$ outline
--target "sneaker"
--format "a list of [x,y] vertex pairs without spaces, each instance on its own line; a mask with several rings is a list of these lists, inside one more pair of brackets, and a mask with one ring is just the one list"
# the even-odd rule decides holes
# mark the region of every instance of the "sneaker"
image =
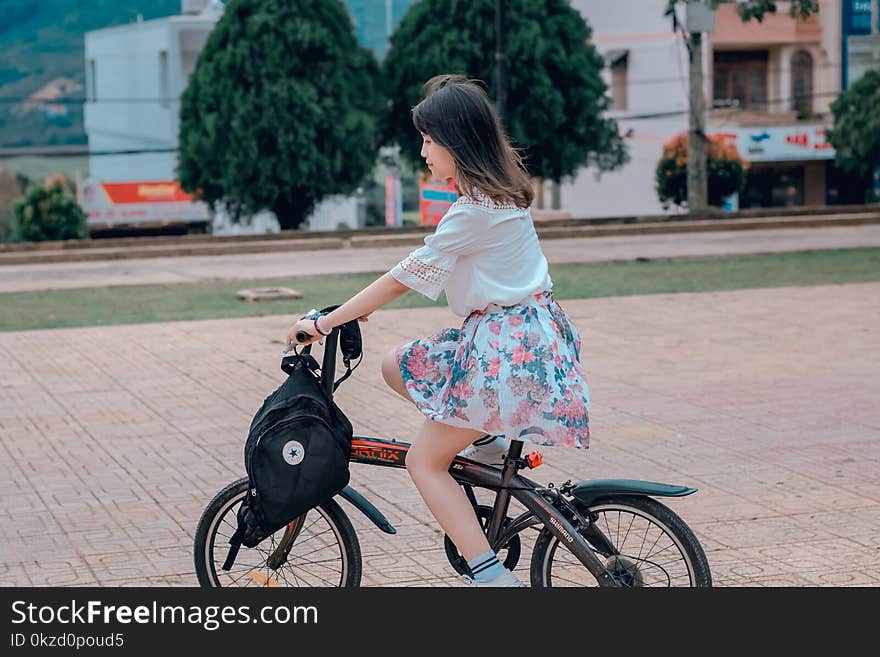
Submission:
[[464,579],[469,582],[469,587],[525,587],[525,584],[515,575],[509,570],[505,568],[503,573],[488,582],[481,582],[464,575]]
[[507,453],[509,448],[509,442],[502,436],[494,436],[486,435],[459,452],[459,456],[471,459],[487,465],[498,466],[502,466],[504,461],[504,457]]

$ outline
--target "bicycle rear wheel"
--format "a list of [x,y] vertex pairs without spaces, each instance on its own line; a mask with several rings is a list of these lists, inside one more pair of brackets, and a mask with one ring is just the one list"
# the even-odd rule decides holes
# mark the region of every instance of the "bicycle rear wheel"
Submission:
[[362,569],[360,546],[354,528],[342,508],[332,499],[310,510],[253,548],[242,546],[231,570],[227,572],[222,569],[229,548],[228,539],[237,527],[236,513],[247,492],[248,480],[244,478],[230,484],[220,491],[206,507],[198,524],[194,542],[194,562],[198,581],[202,587],[355,587],[360,584]]
[[[670,509],[652,498],[627,496],[597,501],[583,516],[592,518],[595,528],[601,532],[610,544],[603,545],[583,532],[605,564],[624,587],[708,587],[712,585],[708,563],[701,545],[687,524]],[[532,587],[570,587],[599,586],[594,576],[546,527],[540,533],[533,550],[530,575]]]

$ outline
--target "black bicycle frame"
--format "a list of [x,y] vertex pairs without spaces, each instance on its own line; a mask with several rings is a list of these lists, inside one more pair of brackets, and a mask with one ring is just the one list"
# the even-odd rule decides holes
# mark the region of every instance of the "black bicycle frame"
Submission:
[[[546,487],[518,474],[516,463],[519,459],[523,441],[514,441],[502,470],[458,455],[450,466],[450,473],[459,484],[495,490],[496,494],[491,521],[487,531],[487,538],[492,549],[505,544],[512,536],[528,526],[541,524],[554,534],[597,579],[601,586],[618,586],[616,581],[585,539],[566,516],[564,509],[575,518],[577,513],[555,489]],[[372,437],[353,436],[350,462],[384,467],[405,468],[406,456],[411,445],[405,442]],[[518,500],[528,511],[514,519],[505,527],[502,522],[506,515],[511,496]]]
[[[573,519],[579,517],[558,491],[541,485],[518,474],[522,445],[522,441],[513,440],[503,469],[499,469],[462,457],[456,457],[450,466],[450,473],[458,483],[497,491],[487,538],[492,549],[502,545],[513,535],[529,525],[540,523],[556,536],[595,577],[601,586],[618,586],[617,582],[584,538],[565,515],[564,508]],[[349,461],[371,465],[404,468],[410,443],[373,437],[354,436]],[[325,339],[321,370],[321,381],[331,398],[333,393],[338,340],[340,328],[336,326]],[[501,523],[506,516],[511,494],[529,511],[516,518],[506,527]]]

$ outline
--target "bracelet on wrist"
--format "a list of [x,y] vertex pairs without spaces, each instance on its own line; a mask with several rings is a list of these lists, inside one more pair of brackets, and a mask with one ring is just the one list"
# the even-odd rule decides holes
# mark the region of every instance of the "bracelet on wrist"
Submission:
[[325,337],[329,335],[332,330],[327,332],[323,332],[320,328],[318,324],[318,319],[324,315],[319,315],[313,318],[313,324],[316,331],[318,335]]

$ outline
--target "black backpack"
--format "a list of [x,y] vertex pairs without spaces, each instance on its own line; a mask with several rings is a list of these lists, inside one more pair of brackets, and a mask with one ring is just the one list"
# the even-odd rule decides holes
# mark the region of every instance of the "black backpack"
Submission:
[[248,492],[237,514],[238,526],[229,541],[231,547],[223,568],[228,571],[232,566],[241,544],[252,547],[311,508],[326,501],[342,490],[350,482],[349,461],[353,431],[351,423],[322,385],[317,374],[319,364],[309,352],[283,357],[281,369],[288,374],[287,380],[265,399],[252,421],[244,449],[245,465],[249,482]]

